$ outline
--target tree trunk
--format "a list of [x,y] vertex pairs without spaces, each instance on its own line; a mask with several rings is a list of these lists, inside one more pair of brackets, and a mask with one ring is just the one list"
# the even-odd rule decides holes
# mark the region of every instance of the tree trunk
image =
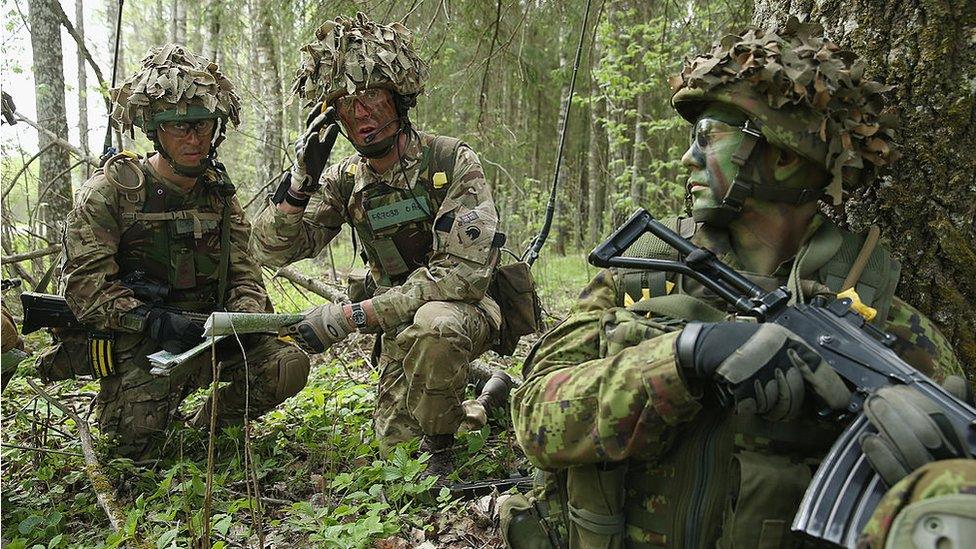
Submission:
[[[125,54],[124,33],[119,41],[118,55],[117,59],[114,58],[115,54],[116,32],[119,10],[119,4],[117,0],[105,0],[106,25],[109,27],[108,40],[108,54],[111,64],[109,77],[111,85],[114,80],[116,84],[121,81],[125,77],[126,71],[124,60]],[[134,149],[133,141],[127,133],[123,135],[116,132],[115,146],[125,149]]]
[[166,23],[167,19],[163,0],[155,0],[155,19],[153,29],[154,45],[162,45],[167,42],[167,34]]
[[[35,99],[38,125],[67,141],[68,134],[66,116],[62,48],[59,19],[56,14],[60,7],[56,4],[57,0],[30,0],[28,4],[35,85]],[[49,185],[45,198],[48,205],[43,211],[44,232],[49,240],[59,241],[59,224],[71,209],[72,201],[68,153],[61,146],[53,146],[39,157],[39,184],[41,193]],[[52,142],[52,138],[44,132],[38,132],[38,145],[42,150]]]
[[[557,181],[553,182],[558,185],[558,189],[554,219],[554,227],[556,231],[554,246],[554,252],[561,256],[566,254],[566,244],[568,240],[566,222],[566,199],[569,195],[566,188],[567,180],[567,170],[563,165],[558,174]],[[566,42],[566,26],[559,32],[559,72],[565,80],[561,89],[558,120],[556,131],[556,153],[558,157],[558,148],[561,133],[565,131],[568,122],[565,118],[566,109],[569,99],[569,89],[570,83],[567,58],[564,46]],[[558,158],[554,157],[553,168],[555,171]]]
[[186,1],[179,1],[173,0],[176,8],[175,17],[176,32],[175,35],[175,42],[188,47],[187,38],[187,10]]
[[604,237],[604,221],[606,206],[607,189],[609,185],[604,164],[606,157],[607,144],[605,131],[601,119],[606,116],[606,104],[595,82],[591,86],[591,96],[595,98],[591,105],[590,130],[590,144],[588,154],[588,166],[590,187],[589,204],[588,243],[594,244]]
[[644,128],[643,123],[646,114],[645,99],[645,95],[641,93],[637,95],[637,105],[632,156],[630,190],[630,195],[635,205],[645,205],[645,200],[644,191],[645,183],[641,171],[645,162],[643,153],[645,148]]
[[903,264],[898,294],[935,321],[973,377],[976,358],[976,208],[974,175],[976,166],[976,96],[968,83],[976,72],[976,58],[972,49],[972,27],[976,17],[971,0],[949,0],[937,3],[909,0],[897,3],[830,0],[818,2],[794,2],[787,0],[756,0],[754,21],[764,27],[774,20],[783,21],[791,12],[803,20],[819,21],[832,41],[859,54],[869,66],[868,74],[896,86],[890,101],[901,109],[901,161],[848,201],[843,216],[856,229],[871,223],[879,224]]
[[[78,90],[78,126],[80,147],[87,155],[91,156],[89,151],[88,130],[87,85],[87,67],[85,58],[82,50],[79,46],[77,54]],[[83,42],[85,38],[83,0],[75,0],[75,13],[76,17],[75,26],[77,33]]]
[[223,17],[222,5],[221,0],[208,0],[205,12],[202,35],[202,54],[206,56],[214,62],[218,62],[219,39],[221,20]]
[[260,183],[267,181],[281,170],[280,162],[283,138],[282,133],[283,97],[277,51],[277,46],[274,34],[273,8],[270,2],[262,2],[259,8],[261,17],[257,37],[257,48],[259,75],[259,90],[262,107],[259,108],[262,118],[260,130],[260,154],[257,159],[259,163],[256,168]]

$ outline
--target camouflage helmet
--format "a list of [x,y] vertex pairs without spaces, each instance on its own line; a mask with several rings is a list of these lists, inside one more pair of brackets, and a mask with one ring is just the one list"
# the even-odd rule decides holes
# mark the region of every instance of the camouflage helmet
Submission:
[[122,131],[131,130],[134,125],[149,133],[154,132],[159,122],[172,121],[186,121],[210,118],[217,118],[239,125],[240,100],[229,80],[221,74],[216,64],[204,57],[193,54],[180,44],[169,44],[159,47],[151,48],[141,62],[141,69],[117,87],[109,91],[113,105],[112,117],[120,126]]
[[738,35],[729,35],[712,45],[711,51],[685,62],[681,73],[671,78],[672,104],[682,117],[694,123],[708,104],[717,102],[731,105],[743,111],[759,128],[763,136],[772,144],[788,149],[824,168],[831,178],[826,192],[839,204],[843,182],[853,189],[872,176],[875,168],[889,164],[895,159],[894,141],[897,116],[886,108],[883,94],[892,88],[864,76],[865,65],[856,55],[825,39],[820,24],[801,23],[793,16],[784,26],[763,31],[750,27]]
[[317,28],[315,41],[302,47],[302,61],[292,85],[292,94],[302,98],[308,107],[323,99],[327,105],[340,96],[370,87],[386,88],[402,96],[414,96],[424,91],[424,84],[428,76],[428,65],[415,52],[412,46],[412,33],[398,21],[386,26],[369,20],[364,13],[359,13],[353,18],[339,17]]

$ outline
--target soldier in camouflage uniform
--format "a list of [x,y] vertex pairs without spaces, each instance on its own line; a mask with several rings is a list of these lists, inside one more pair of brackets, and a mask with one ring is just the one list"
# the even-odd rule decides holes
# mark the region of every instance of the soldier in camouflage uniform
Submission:
[[[461,141],[414,130],[406,113],[423,90],[428,68],[412,49],[410,32],[400,24],[378,25],[361,14],[352,19],[341,17],[326,23],[316,31],[317,41],[303,47],[303,62],[292,90],[309,104],[316,104],[308,131],[298,145],[299,161],[267,209],[256,219],[250,243],[256,257],[265,264],[280,266],[317,255],[339,232],[344,223],[353,227],[371,271],[366,285],[376,289],[363,296],[353,296],[353,305],[325,304],[307,311],[305,321],[283,330],[309,352],[321,352],[353,331],[381,332],[380,377],[374,427],[382,448],[422,435],[422,449],[433,454],[427,471],[441,475],[450,471],[454,434],[466,416],[462,401],[470,362],[491,346],[500,324],[499,306],[485,294],[498,260],[501,235],[496,233],[497,212],[477,155]],[[358,152],[321,171],[339,128]],[[324,135],[324,145],[315,135]]]
[[[825,403],[835,409],[845,407],[851,394],[816,352],[780,326],[735,321],[726,305],[690,278],[663,272],[604,270],[584,290],[572,315],[542,338],[525,362],[526,383],[513,394],[512,414],[518,440],[532,462],[543,470],[541,482],[529,496],[514,495],[502,504],[502,532],[510,547],[788,547],[796,544],[788,529],[817,463],[843,427],[817,421],[815,411]],[[681,161],[690,171],[688,186],[693,217],[667,219],[665,223],[769,290],[786,285],[797,302],[850,289],[875,312],[874,322],[896,336],[899,355],[927,374],[962,373],[945,339],[923,315],[893,295],[900,268],[874,233],[858,235],[844,231],[819,212],[818,200],[826,195],[839,202],[842,182],[853,187],[893,159],[891,118],[882,108],[883,85],[863,77],[863,65],[822,37],[822,28],[792,20],[783,27],[764,32],[752,29],[714,44],[712,51],[689,62],[674,80],[673,106],[692,124],[691,145]],[[955,454],[943,445],[905,460],[905,437],[919,435],[913,426],[908,434],[888,431],[864,446],[872,463],[888,463],[891,480],[923,462]],[[648,234],[625,255],[675,260],[675,252]],[[882,400],[869,416],[876,426],[893,420]],[[884,394],[877,398],[894,398],[925,415],[927,407],[901,395]],[[716,388],[730,397],[732,410],[719,404]],[[926,414],[918,429],[938,429]]]
[[[159,445],[182,400],[194,389],[210,383],[212,373],[210,352],[191,359],[164,378],[150,375],[147,355],[162,349],[178,353],[201,342],[202,327],[179,312],[208,313],[216,310],[271,312],[259,265],[247,253],[249,226],[231,183],[215,155],[229,121],[238,124],[239,100],[232,86],[213,63],[174,44],[150,49],[137,73],[110,93],[115,106],[113,117],[125,131],[140,126],[155,145],[156,153],[143,160],[130,153],[114,156],[83,185],[66,222],[62,292],[73,313],[91,330],[85,334],[63,334],[64,341],[40,359],[52,363],[88,357],[100,382],[97,411],[101,432],[117,439],[119,454],[135,458],[147,456]],[[309,369],[308,357],[299,349],[272,336],[250,335],[243,339],[244,355],[237,341],[225,340],[217,348],[221,379],[231,382],[219,389],[217,412],[218,425],[234,424],[261,415],[303,389]],[[209,400],[193,420],[194,426],[210,425]],[[155,290],[135,292],[133,280]]]

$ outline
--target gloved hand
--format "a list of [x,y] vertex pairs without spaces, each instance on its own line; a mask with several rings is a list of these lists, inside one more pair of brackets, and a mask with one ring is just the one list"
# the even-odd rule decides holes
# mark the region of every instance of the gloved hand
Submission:
[[312,109],[306,121],[306,131],[295,143],[296,160],[292,170],[290,187],[293,193],[309,194],[318,189],[320,176],[326,167],[339,132],[334,107],[329,107],[322,113],[322,103],[318,102]]
[[932,461],[953,458],[967,458],[971,456],[960,435],[945,418],[942,411],[928,398],[914,388],[899,385],[881,388],[865,400],[864,409],[867,418],[879,432],[861,435],[860,441],[863,452],[872,466],[888,484],[892,485],[915,469]]
[[203,341],[203,327],[196,323],[174,312],[156,308],[150,308],[146,316],[146,329],[148,336],[157,341],[162,349],[175,354],[181,353],[197,345]]
[[789,330],[778,325],[733,322],[695,323],[687,324],[676,342],[678,361],[687,378],[710,381],[716,384],[720,392],[731,396],[736,412],[742,414],[755,413],[773,421],[792,419],[799,416],[807,385],[832,409],[844,409],[849,402],[851,394],[838,374],[825,363],[820,355]]
[[354,331],[354,326],[345,318],[342,305],[332,303],[328,303],[312,308],[304,313],[304,319],[297,323],[282,327],[279,331],[279,336],[291,336],[299,346],[308,353],[322,353],[335,343],[344,339]]

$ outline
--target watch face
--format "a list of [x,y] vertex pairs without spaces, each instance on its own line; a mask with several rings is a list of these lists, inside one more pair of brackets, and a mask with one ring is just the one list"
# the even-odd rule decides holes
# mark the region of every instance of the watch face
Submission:
[[358,327],[365,327],[367,319],[365,312],[360,308],[353,308],[351,316],[352,321]]

